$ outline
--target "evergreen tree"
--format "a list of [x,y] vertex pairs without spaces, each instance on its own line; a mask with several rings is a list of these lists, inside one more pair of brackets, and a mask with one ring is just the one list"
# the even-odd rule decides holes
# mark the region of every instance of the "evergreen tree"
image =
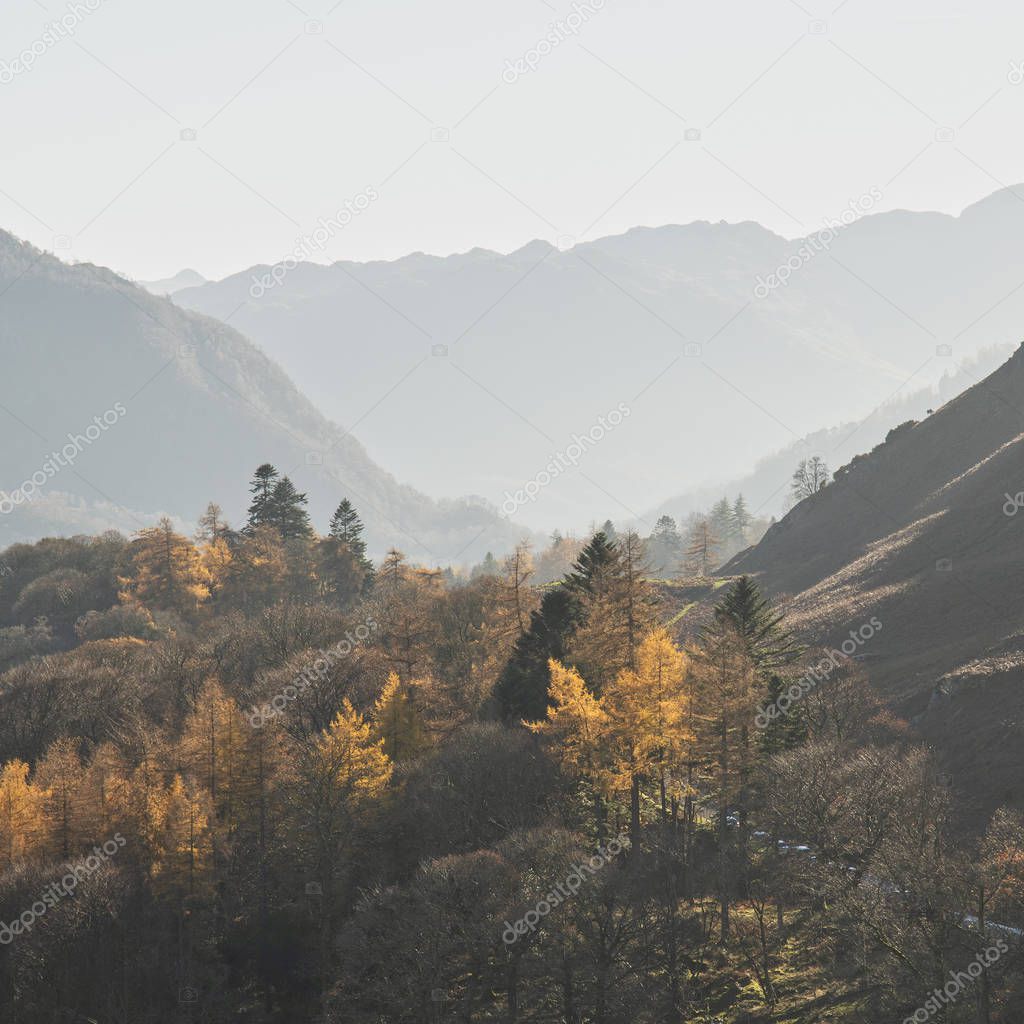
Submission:
[[313,532],[309,516],[306,510],[307,496],[303,493],[298,492],[289,478],[286,476],[279,479],[274,486],[270,497],[269,524],[276,528],[284,539],[307,538],[312,536]]
[[510,659],[499,679],[494,692],[502,713],[507,719],[536,721],[544,717],[548,706],[549,662],[553,659],[563,663],[567,662],[572,639],[585,621],[587,608],[591,608],[608,589],[610,582],[618,573],[619,553],[603,531],[599,531],[587,544],[559,586],[546,590],[539,609],[532,613],[528,630],[516,642]]
[[801,647],[793,636],[783,625],[784,616],[773,608],[769,600],[762,596],[754,580],[744,574],[730,586],[722,600],[715,606],[713,622],[704,631],[703,638],[733,630],[743,643],[746,653],[760,673],[765,673],[791,662],[801,653]]
[[658,520],[648,542],[648,550],[652,566],[661,573],[667,575],[673,573],[678,567],[683,555],[683,542],[674,519],[668,515],[663,515]]
[[474,567],[471,572],[471,578],[476,579],[483,577],[497,577],[501,575],[501,567],[495,558],[492,552],[488,551],[483,561]]
[[745,546],[747,543],[747,533],[752,521],[752,517],[749,511],[743,495],[739,494],[736,499],[732,509],[732,516],[736,537],[740,544]]
[[727,544],[731,544],[736,534],[736,526],[733,514],[733,510],[727,498],[723,496],[711,509],[710,518],[710,527],[715,536]]
[[252,498],[248,511],[245,532],[249,533],[261,525],[272,525],[271,521],[273,509],[273,494],[279,475],[275,467],[268,463],[260,465],[256,470],[250,486],[250,492]]
[[[769,723],[761,735],[762,750],[769,755],[792,749],[802,744],[808,737],[808,726],[805,706],[798,702],[791,705],[785,714],[779,713],[776,717],[769,716]],[[776,704],[787,688],[787,683],[777,674],[773,674],[769,677],[766,690],[765,707],[770,707]]]
[[366,551],[366,545],[362,538],[364,526],[357,512],[348,498],[342,500],[333,515],[329,526],[329,535],[345,543],[360,558],[365,557]]
[[329,528],[329,536],[347,547],[365,573],[361,589],[363,594],[368,593],[372,587],[375,571],[373,563],[366,555],[366,544],[362,537],[364,525],[352,503],[347,498],[342,500],[332,516]]
[[615,546],[602,530],[595,534],[582,551],[565,581],[566,585],[579,594],[592,591],[600,577],[613,569],[618,557]]
[[617,539],[617,531],[612,520],[607,519],[601,528],[601,532],[605,535],[608,540],[614,543]]
[[495,696],[503,717],[513,721],[524,719],[534,721],[544,718],[548,704],[548,685],[549,663],[552,659],[561,662],[566,659],[568,643],[578,624],[579,601],[572,589],[562,583],[545,591],[539,609],[532,611],[528,630],[517,639],[511,656],[497,683]]

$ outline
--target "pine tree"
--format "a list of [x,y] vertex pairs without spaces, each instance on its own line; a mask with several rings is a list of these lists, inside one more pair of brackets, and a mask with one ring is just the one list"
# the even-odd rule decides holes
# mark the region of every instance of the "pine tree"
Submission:
[[348,498],[342,500],[332,517],[329,528],[329,535],[348,545],[351,550],[360,558],[365,557],[366,551],[366,545],[362,538],[364,526],[357,512]]
[[704,637],[727,630],[735,631],[744,644],[746,652],[759,672],[765,673],[791,662],[801,653],[801,647],[790,632],[782,625],[784,614],[776,612],[767,598],[763,597],[753,579],[744,575],[737,579],[728,589],[723,599],[715,606],[713,622],[704,632]]
[[648,543],[648,550],[653,567],[662,575],[670,575],[677,569],[683,556],[683,542],[674,519],[668,515],[663,515],[657,521]]
[[314,534],[308,513],[305,507],[307,503],[307,496],[303,493],[298,492],[289,478],[285,476],[276,482],[271,493],[269,509],[269,524],[275,527],[284,539],[309,538]]
[[[770,755],[799,747],[808,737],[808,728],[805,705],[797,701],[789,707],[785,714],[780,712],[777,716],[769,716],[769,723],[761,732],[761,743],[763,751]],[[776,705],[787,688],[786,682],[777,674],[773,673],[768,680],[766,691],[765,707]]]
[[580,612],[579,601],[572,589],[563,584],[547,589],[542,597],[540,607],[531,613],[528,629],[517,639],[510,658],[499,678],[495,690],[495,696],[503,717],[511,721],[527,720],[536,721],[545,717],[548,704],[549,663],[552,659],[563,663],[567,657],[567,645],[578,624]]
[[263,525],[272,525],[273,505],[273,494],[279,475],[275,467],[268,463],[260,465],[256,470],[250,486],[250,493],[252,497],[247,516],[246,532],[250,532]]
[[356,559],[364,574],[361,589],[362,593],[368,593],[372,587],[374,576],[374,565],[366,554],[366,545],[363,537],[364,525],[352,503],[347,498],[342,500],[332,516],[329,528],[329,536],[344,545]]
[[583,620],[583,600],[603,590],[605,578],[610,578],[618,559],[616,550],[603,532],[598,532],[585,547],[559,586],[546,590],[540,608],[532,613],[529,628],[517,641],[509,661],[496,684],[495,695],[505,719],[535,721],[544,717],[548,704],[549,660],[566,662],[570,641]]
[[752,518],[742,493],[739,493],[732,508],[732,517],[734,525],[736,538],[743,547],[747,544],[747,537]]
[[591,539],[581,552],[564,583],[579,594],[591,591],[597,587],[601,578],[613,571],[618,555],[615,545],[608,538],[604,532],[599,531]]
[[723,541],[727,543],[732,540],[735,530],[732,507],[727,498],[723,496],[712,508],[710,514],[710,526],[713,533]]

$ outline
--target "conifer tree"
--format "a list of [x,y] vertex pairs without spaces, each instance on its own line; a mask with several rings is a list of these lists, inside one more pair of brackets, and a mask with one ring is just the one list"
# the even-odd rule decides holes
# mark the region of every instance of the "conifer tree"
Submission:
[[209,575],[195,547],[187,538],[176,533],[170,520],[165,517],[154,527],[140,530],[130,549],[132,554],[129,575],[119,578],[122,589],[120,596],[123,602],[138,601],[150,608],[172,610],[184,616],[194,613],[209,596]]
[[748,531],[752,522],[752,518],[742,493],[739,493],[735,501],[732,510],[732,517],[736,538],[741,545],[746,546]]
[[688,576],[700,579],[707,578],[718,563],[719,538],[714,532],[708,520],[704,518],[696,522],[691,530],[682,570]]
[[246,532],[250,532],[263,525],[272,525],[273,511],[273,493],[279,477],[278,471],[273,465],[266,463],[257,467],[250,485],[250,492],[252,498],[247,515]]
[[357,512],[348,498],[342,500],[332,516],[329,528],[329,535],[346,544],[360,559],[366,556],[366,545],[362,538],[364,526]]
[[745,575],[738,578],[728,589],[724,597],[714,608],[713,621],[704,631],[705,638],[711,633],[720,633],[726,629],[735,631],[744,644],[746,652],[760,673],[765,673],[791,662],[801,653],[801,646],[783,624],[784,615],[775,610],[768,599],[763,596],[753,579]]
[[298,492],[291,480],[286,475],[276,482],[270,496],[268,523],[275,527],[284,539],[308,538],[314,535],[309,515],[306,510],[307,496],[303,493]]
[[393,763],[411,760],[426,748],[426,735],[421,716],[412,695],[415,684],[404,684],[396,673],[392,672],[375,704],[373,737],[382,741],[384,752]]
[[[785,711],[775,716],[768,715],[768,724],[761,733],[761,745],[764,752],[770,755],[779,753],[798,747],[808,738],[808,726],[805,705],[797,701]],[[777,706],[779,700],[787,688],[786,682],[777,674],[773,673],[769,678],[766,689],[765,707]]]

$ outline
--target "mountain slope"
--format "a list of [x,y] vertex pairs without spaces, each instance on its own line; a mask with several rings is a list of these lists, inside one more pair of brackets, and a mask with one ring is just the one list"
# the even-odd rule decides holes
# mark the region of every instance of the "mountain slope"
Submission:
[[172,277],[156,281],[138,282],[141,286],[154,295],[171,295],[186,288],[198,287],[206,283],[206,279],[197,272],[191,269],[184,269]]
[[998,370],[920,422],[894,430],[887,441],[838,472],[835,482],[796,507],[753,548],[735,557],[722,571],[757,573],[773,593],[791,595],[788,608],[797,627],[819,642],[838,643],[874,615],[884,626],[862,652],[872,680],[889,701],[917,721],[925,736],[942,749],[958,782],[979,796],[987,808],[1005,799],[1024,804],[1024,652],[1024,511],[1011,499],[1024,490],[1024,351],[1022,347]]
[[[1024,202],[1002,191],[956,216],[895,212],[868,216],[850,225],[765,298],[755,297],[756,285],[797,253],[801,246],[750,222],[642,228],[561,251],[537,241],[507,256],[481,250],[444,258],[418,254],[391,262],[299,264],[274,285],[265,266],[176,294],[175,302],[237,325],[283,365],[316,404],[343,424],[359,410],[361,435],[371,453],[389,452],[389,465],[400,477],[434,493],[479,493],[496,504],[543,468],[550,457],[622,401],[632,409],[628,421],[589,451],[579,469],[566,473],[516,515],[537,527],[627,518],[703,481],[734,479],[750,471],[757,459],[831,423],[858,421],[900,390],[934,384],[951,363],[984,345],[1012,343],[1024,314],[1024,254],[1016,242],[1024,228]],[[440,468],[403,445],[410,432],[446,455]],[[447,346],[447,358],[426,358],[434,345]],[[374,409],[377,399],[389,391],[396,400]]]
[[[2,399],[3,443],[0,447],[0,482],[11,493],[35,473],[40,486],[35,498],[0,516],[0,546],[51,531],[67,533],[110,524],[133,530],[162,513],[193,521],[209,500],[217,500],[237,523],[248,501],[247,483],[256,464],[271,460],[309,494],[311,515],[322,531],[340,497],[349,496],[366,519],[371,548],[379,553],[392,543],[423,559],[469,558],[514,540],[510,526],[484,507],[452,502],[436,503],[399,482],[370,460],[358,442],[325,419],[272,361],[235,330],[151,295],[108,270],[89,265],[69,266],[0,232],[0,359],[7,385]],[[82,435],[79,453],[66,456],[71,463],[50,473],[45,466],[68,440],[67,434]],[[109,423],[91,426],[106,413]]]

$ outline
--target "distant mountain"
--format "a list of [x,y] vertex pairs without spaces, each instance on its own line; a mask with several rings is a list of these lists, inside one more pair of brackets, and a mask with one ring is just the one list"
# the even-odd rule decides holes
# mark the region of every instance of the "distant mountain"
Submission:
[[[323,417],[274,362],[235,330],[152,295],[106,269],[86,264],[68,265],[0,231],[0,364],[5,384],[0,402],[3,435],[0,457],[0,546],[50,533],[94,532],[109,525],[133,531],[165,512],[184,524],[195,521],[209,500],[216,500],[237,524],[249,502],[248,483],[255,466],[269,460],[309,495],[311,515],[322,532],[341,497],[349,497],[365,519],[371,552],[379,554],[392,544],[425,561],[474,561],[488,549],[508,549],[522,532],[478,502],[434,501],[398,482],[369,458],[359,442]],[[36,486],[30,501],[12,502]]]
[[857,653],[881,693],[905,715],[916,720],[925,736],[942,751],[956,783],[977,796],[979,813],[1004,801],[1024,806],[1024,570],[1024,346],[1001,368],[921,421],[898,428],[875,450],[854,460],[831,485],[792,509],[755,547],[735,557],[721,572],[757,574],[772,593],[788,595],[791,620],[809,638],[837,645],[875,616],[883,626]]
[[[345,425],[356,421],[368,449],[402,478],[431,493],[477,493],[499,504],[621,401],[630,408],[630,417],[515,514],[516,520],[547,527],[629,517],[705,482],[740,478],[761,458],[831,424],[859,421],[892,396],[935,383],[952,363],[987,345],[1016,343],[1024,314],[1023,202],[1007,189],[954,216],[900,211],[867,216],[841,229],[826,249],[783,238],[754,223],[705,223],[634,230],[560,251],[538,241],[508,255],[479,250],[444,258],[416,254],[393,262],[300,264],[292,269],[261,267],[175,294],[175,302],[236,325],[278,361],[325,413]],[[789,282],[764,296],[770,276],[789,262]]]
[[172,277],[156,281],[138,283],[153,295],[172,295],[186,288],[198,287],[206,283],[206,279],[196,271],[189,269],[185,269]]
[[752,471],[734,479],[704,486],[669,499],[644,516],[648,522],[666,513],[681,522],[692,512],[706,512],[723,495],[733,499],[742,493],[749,509],[757,516],[780,517],[790,508],[790,480],[798,462],[816,455],[824,459],[831,470],[837,470],[858,455],[880,443],[891,429],[911,419],[918,420],[985,377],[1008,358],[1015,345],[1000,345],[981,350],[946,372],[936,385],[916,390],[882,404],[861,421],[846,423],[816,431],[776,452],[759,459]]

